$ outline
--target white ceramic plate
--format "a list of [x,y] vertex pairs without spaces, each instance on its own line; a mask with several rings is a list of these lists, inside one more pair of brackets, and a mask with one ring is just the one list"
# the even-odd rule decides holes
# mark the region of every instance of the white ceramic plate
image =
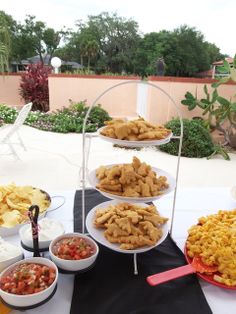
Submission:
[[156,146],[168,143],[173,135],[171,132],[166,138],[159,140],[152,140],[134,141],[123,140],[111,138],[107,136],[102,135],[101,132],[106,126],[105,126],[97,130],[99,137],[108,142],[122,146],[129,147],[141,147]]
[[[164,241],[168,234],[168,223],[165,223],[162,228],[163,234],[159,241],[153,246],[147,246],[140,248],[132,250],[126,250],[120,249],[119,244],[114,243],[110,243],[104,236],[104,229],[98,228],[95,227],[93,223],[94,222],[96,210],[99,208],[105,208],[111,205],[114,205],[121,202],[115,201],[117,200],[114,200],[110,201],[104,202],[91,209],[87,215],[86,220],[86,227],[89,233],[96,241],[112,250],[122,253],[131,254],[136,253],[140,253],[148,251],[159,245]],[[149,205],[142,203],[138,203],[139,206],[143,207],[147,207]]]
[[[89,174],[88,176],[88,180],[91,186],[105,196],[111,199],[116,199],[125,201],[130,202],[128,201],[135,202],[143,202],[143,203],[147,202],[151,202],[160,198],[164,195],[165,195],[173,191],[175,187],[176,183],[175,179],[168,173],[166,171],[153,167],[152,166],[152,170],[157,173],[157,177],[162,176],[163,176],[167,177],[167,181],[169,185],[169,188],[161,192],[164,194],[150,197],[126,197],[113,194],[102,191],[97,188],[96,187],[99,182],[99,181],[96,176],[96,171],[97,169],[92,170]],[[107,165],[104,167],[111,167],[115,165],[116,164],[111,164],[113,165]]]

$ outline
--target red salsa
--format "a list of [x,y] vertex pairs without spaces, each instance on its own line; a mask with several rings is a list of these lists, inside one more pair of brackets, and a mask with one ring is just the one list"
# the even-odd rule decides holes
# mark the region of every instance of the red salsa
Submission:
[[87,258],[91,256],[95,253],[95,248],[93,244],[86,239],[85,238],[77,237],[67,237],[69,238],[64,238],[60,240],[54,245],[53,249],[53,253],[58,257],[62,259],[69,260],[78,260]]
[[5,276],[1,278],[0,285],[1,289],[6,292],[14,294],[21,295],[33,294],[44,290],[50,286],[54,282],[56,275],[56,270],[45,265],[33,263],[26,263],[18,265]]

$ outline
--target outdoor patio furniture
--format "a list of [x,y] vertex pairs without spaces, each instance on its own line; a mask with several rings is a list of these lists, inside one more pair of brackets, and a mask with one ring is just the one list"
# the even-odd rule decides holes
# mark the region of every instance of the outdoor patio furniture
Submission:
[[[25,151],[27,150],[25,145],[21,137],[20,138],[19,130],[20,128],[24,123],[31,109],[32,105],[32,103],[27,103],[29,104],[24,105],[20,111],[14,123],[10,125],[3,126],[0,130],[0,145],[7,145],[10,151],[11,152],[7,154],[13,154],[15,158],[16,159],[20,159],[14,147],[15,144],[19,145],[23,146],[22,147]],[[13,136],[16,141],[12,142]],[[1,154],[0,152],[0,155],[7,155],[5,154]]]

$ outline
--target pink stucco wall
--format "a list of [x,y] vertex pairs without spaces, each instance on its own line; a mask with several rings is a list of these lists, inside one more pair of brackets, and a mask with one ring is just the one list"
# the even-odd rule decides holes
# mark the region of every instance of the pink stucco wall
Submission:
[[[182,105],[181,101],[186,98],[184,97],[187,91],[191,92],[193,95],[197,95],[197,99],[205,98],[205,94],[203,89],[206,84],[210,94],[213,90],[211,84],[215,81],[210,79],[180,78],[156,78],[152,77],[154,78],[150,78],[150,82],[155,85],[163,89],[174,101],[182,114],[183,118],[191,118],[197,116],[202,116],[202,110],[198,107],[191,111],[189,111],[187,106]],[[154,122],[159,122],[163,123],[169,120],[177,115],[177,111],[171,100],[162,92],[154,88],[149,88],[149,104],[147,108],[147,114],[149,121]],[[236,84],[225,84],[219,87],[218,91],[221,96],[229,99],[235,94],[236,88]]]
[[19,74],[9,75],[10,74],[2,75],[0,73],[0,104],[6,104],[10,106],[16,107],[21,106],[25,104],[24,100],[21,97],[19,93],[20,83],[20,76]]
[[[111,116],[118,117],[126,117],[130,118],[136,116],[136,114],[138,84],[135,83],[140,79],[137,77],[109,77],[103,76],[67,75],[59,74],[59,75],[49,75],[49,87],[50,109],[52,111],[69,105],[69,100],[76,102],[83,100],[87,100],[87,104],[91,105],[99,95],[109,88],[120,83],[125,82],[126,84],[115,88],[107,93],[98,100],[102,107],[108,111]],[[149,83],[159,87],[173,98],[179,109],[183,117],[190,118],[194,116],[200,116],[202,111],[198,108],[190,112],[181,102],[186,92],[189,91],[194,94],[197,93],[199,99],[204,96],[203,88],[206,83],[210,91],[212,90],[211,85],[214,80],[208,79],[185,78],[167,77],[149,77]],[[169,98],[161,91],[151,86],[148,86],[147,97],[146,117],[149,121],[157,123],[163,123],[177,115],[176,109]],[[0,104],[4,103],[11,106],[22,106],[24,102],[19,95],[20,75],[12,75],[0,76]],[[220,95],[229,99],[235,94],[236,87],[235,83],[221,85],[218,90]],[[132,82],[127,84],[128,80]]]
[[[74,102],[78,102],[82,100],[86,100],[88,105],[91,105],[99,95],[109,88],[117,84],[128,81],[121,78],[116,79],[112,78],[101,78],[98,76],[69,76],[63,75],[49,77],[49,88],[50,106],[50,110],[54,110],[69,105],[69,98]],[[136,102],[136,83],[131,85],[126,85],[116,88],[102,96],[98,101],[102,106],[105,109],[113,116],[135,116]],[[138,78],[130,78],[134,80]]]

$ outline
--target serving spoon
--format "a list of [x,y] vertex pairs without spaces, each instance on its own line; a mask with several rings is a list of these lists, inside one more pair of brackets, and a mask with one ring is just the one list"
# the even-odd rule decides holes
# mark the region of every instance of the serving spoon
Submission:
[[33,246],[34,252],[33,257],[41,257],[39,249],[38,234],[38,225],[39,207],[36,205],[31,205],[28,211],[28,216],[31,222],[32,234],[33,242]]
[[217,272],[218,268],[217,266],[209,266],[203,263],[200,256],[195,256],[197,257],[194,257],[191,263],[186,265],[182,266],[166,271],[149,276],[146,279],[149,285],[154,286],[158,285],[165,282],[181,277],[186,275],[196,273],[196,272],[203,273],[212,273]]

